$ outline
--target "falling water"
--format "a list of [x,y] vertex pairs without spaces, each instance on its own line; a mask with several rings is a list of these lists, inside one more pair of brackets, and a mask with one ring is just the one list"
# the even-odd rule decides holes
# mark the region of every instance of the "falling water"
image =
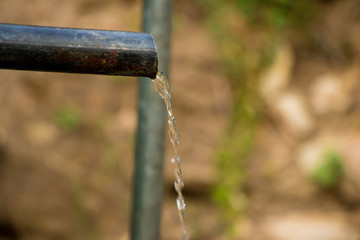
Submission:
[[180,136],[176,126],[175,119],[172,111],[171,100],[171,91],[169,83],[165,76],[162,73],[158,72],[156,78],[152,80],[155,89],[164,101],[166,106],[168,119],[168,123],[169,129],[168,131],[171,143],[173,147],[175,154],[171,161],[171,162],[175,164],[175,173],[176,179],[174,183],[175,189],[178,195],[176,201],[177,203],[178,213],[182,227],[183,240],[188,240],[188,237],[185,226],[184,219],[185,201],[182,193],[182,189],[184,185],[182,178],[181,159],[178,154],[177,147],[180,140]]

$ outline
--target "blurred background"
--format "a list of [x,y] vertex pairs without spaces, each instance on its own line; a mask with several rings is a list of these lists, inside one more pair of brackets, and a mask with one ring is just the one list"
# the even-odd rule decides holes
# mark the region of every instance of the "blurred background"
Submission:
[[[174,112],[181,135],[180,154],[183,158],[184,192],[187,205],[185,216],[190,239],[309,240],[360,240],[360,2],[356,0],[195,0],[179,0],[174,2],[171,67],[170,78],[172,85]],[[128,240],[131,209],[132,177],[134,161],[134,141],[137,122],[137,78],[0,70],[0,239],[76,239]],[[131,31],[141,31],[142,0],[14,0],[10,1],[0,0],[0,22],[9,23]],[[176,211],[173,168],[169,160],[173,153],[166,138],[165,191],[161,235],[164,240],[180,239],[181,228]]]

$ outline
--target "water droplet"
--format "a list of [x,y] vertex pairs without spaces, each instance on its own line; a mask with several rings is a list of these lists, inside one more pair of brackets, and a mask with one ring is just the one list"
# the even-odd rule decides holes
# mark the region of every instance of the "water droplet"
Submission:
[[176,200],[178,209],[180,211],[184,211],[186,206],[185,202],[182,196],[181,199],[179,196]]

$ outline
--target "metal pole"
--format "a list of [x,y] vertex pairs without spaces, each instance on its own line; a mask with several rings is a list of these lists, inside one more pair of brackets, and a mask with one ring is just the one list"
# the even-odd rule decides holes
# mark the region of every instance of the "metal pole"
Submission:
[[[160,239],[159,234],[163,193],[163,168],[164,148],[165,126],[166,115],[163,101],[155,91],[150,79],[146,78],[140,78],[139,83],[139,93],[140,97],[139,102],[139,118],[137,135],[135,156],[136,160],[135,164],[133,206],[133,213],[131,235],[131,240],[156,240]],[[155,41],[157,45],[159,61],[159,69],[168,76],[170,47],[172,0],[145,0],[144,7],[143,30],[153,34]]]
[[7,69],[28,70],[58,72],[82,73],[133,76],[138,76],[154,78],[156,76],[158,64],[157,54],[154,41],[150,34],[141,33],[97,30],[30,26],[10,24],[0,24],[0,68]]

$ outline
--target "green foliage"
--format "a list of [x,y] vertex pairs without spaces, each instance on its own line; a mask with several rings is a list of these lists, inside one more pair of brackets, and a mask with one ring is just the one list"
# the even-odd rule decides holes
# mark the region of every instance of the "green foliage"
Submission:
[[245,163],[248,155],[251,149],[254,131],[257,121],[256,95],[254,90],[255,84],[255,79],[261,66],[263,66],[268,58],[261,56],[266,55],[272,51],[265,51],[263,45],[255,43],[251,48],[247,48],[247,40],[254,42],[253,37],[247,36],[240,36],[237,30],[237,24],[242,21],[239,17],[239,13],[233,3],[216,0],[199,0],[201,4],[205,7],[207,14],[206,18],[209,29],[213,35],[218,44],[218,48],[221,58],[221,65],[230,82],[232,91],[234,98],[233,110],[228,127],[223,137],[221,146],[216,156],[217,162],[217,173],[218,181],[213,193],[213,200],[222,208],[223,212],[228,219],[232,219],[245,211],[247,203],[244,191],[244,186],[246,182]]
[[217,158],[218,182],[213,194],[213,199],[223,210],[226,216],[230,219],[237,216],[245,211],[247,204],[243,188],[246,181],[246,173],[244,168],[245,160],[249,151],[251,148],[253,136],[252,137],[253,129],[241,130],[237,128],[236,133],[225,136],[223,147],[218,151]]
[[257,81],[264,68],[270,65],[275,55],[275,51],[293,29],[306,32],[306,23],[313,19],[315,3],[311,0],[302,0],[298,1],[288,0],[196,0],[203,9],[206,23],[218,46],[218,51],[221,58],[221,66],[231,85],[232,93],[234,97],[233,112],[226,132],[223,137],[221,146],[216,156],[218,181],[213,194],[214,201],[222,208],[224,212],[230,220],[241,215],[246,209],[246,194],[244,190],[247,179],[245,165],[252,147],[253,137],[258,122],[259,108],[257,90]]
[[311,176],[312,181],[318,185],[325,188],[329,188],[333,187],[338,183],[341,178],[343,174],[343,167],[341,159],[341,157],[337,152],[333,151],[329,151],[324,155],[322,163],[315,169]]
[[314,11],[314,6],[313,1],[309,0],[303,0],[299,1],[289,0],[236,0],[237,5],[240,10],[247,18],[251,23],[256,24],[264,24],[270,27],[273,27],[277,29],[285,29],[292,26],[297,25],[302,25],[306,22],[310,20],[313,15]]
[[63,107],[56,110],[56,121],[59,127],[68,132],[74,131],[76,129],[81,125],[81,116],[79,110],[73,107]]
[[233,218],[245,212],[247,205],[247,200],[244,191],[244,186],[246,183],[245,163],[252,146],[255,129],[257,125],[257,113],[254,104],[252,93],[246,89],[239,89],[237,93],[232,116],[222,141],[222,145],[217,154],[217,165],[218,181],[213,195],[214,201],[221,206],[228,218]]
[[281,40],[281,36],[270,29],[265,27],[260,29],[256,28],[252,28],[247,24],[249,19],[242,14],[238,6],[236,1],[206,0],[198,0],[204,8],[206,13],[206,22],[210,31],[214,37],[218,44],[218,48],[220,55],[222,68],[230,80],[235,91],[239,89],[250,91],[255,87],[258,74],[265,67],[271,63],[274,56],[274,50]]

